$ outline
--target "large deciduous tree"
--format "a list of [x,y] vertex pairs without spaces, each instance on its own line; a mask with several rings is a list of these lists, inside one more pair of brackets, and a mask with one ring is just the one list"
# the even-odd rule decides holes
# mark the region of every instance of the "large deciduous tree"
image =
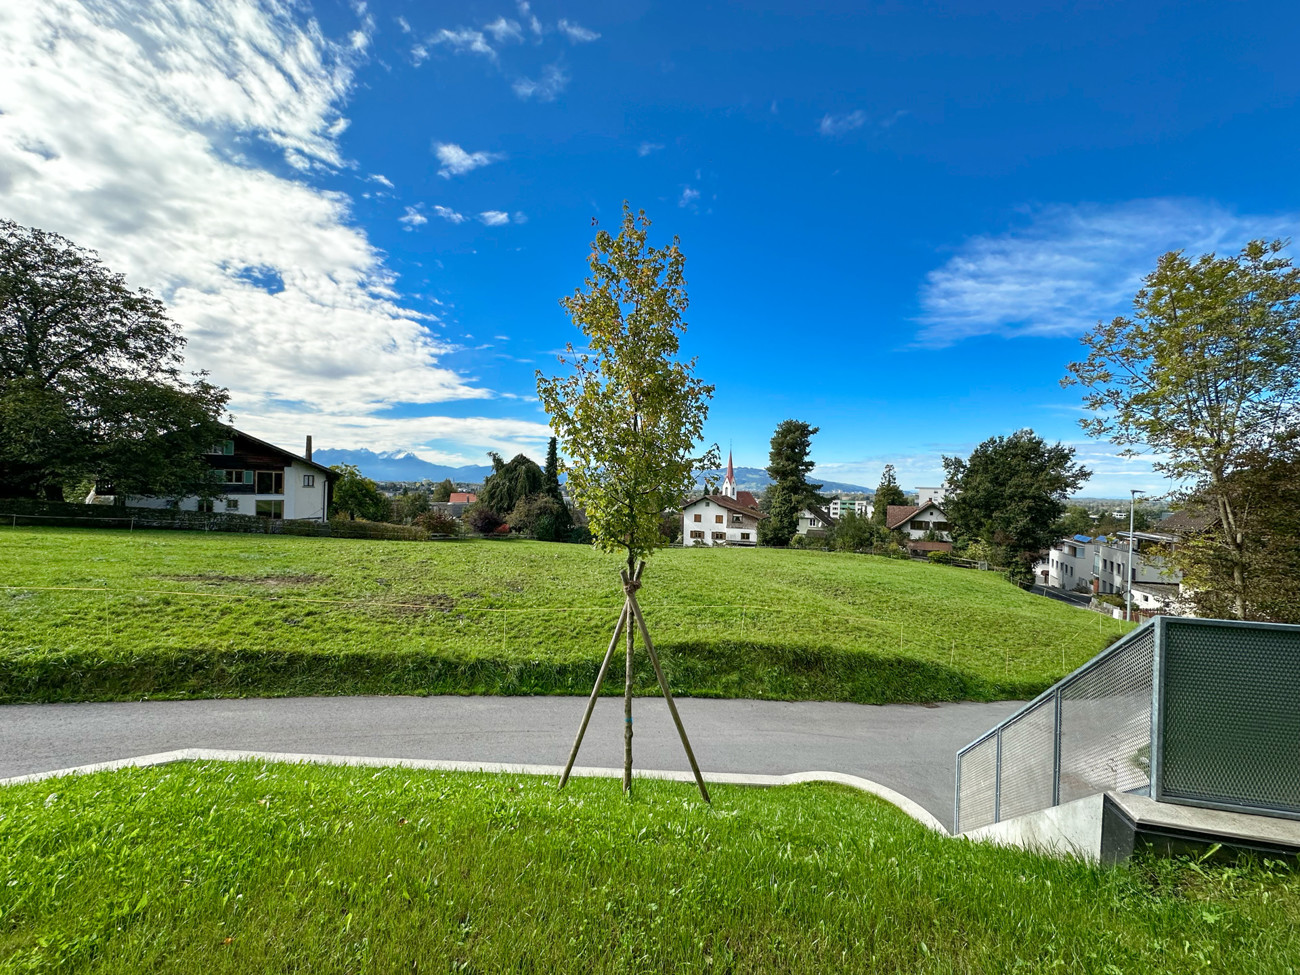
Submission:
[[[632,750],[633,621],[638,626],[703,794],[708,798],[635,597],[645,559],[666,542],[660,528],[663,511],[677,507],[693,487],[697,472],[718,465],[717,449],[698,450],[713,388],[694,375],[695,361],[679,358],[680,337],[687,327],[682,317],[688,306],[683,257],[677,237],[659,249],[649,244],[650,220],[625,205],[619,234],[598,230],[589,255],[585,287],[560,300],[584,338],[583,350],[568,344],[560,362],[571,368],[567,375],[548,378],[537,372],[537,390],[566,456],[567,485],[576,503],[585,510],[596,547],[625,555],[624,608],[588,705],[588,718],[623,627],[627,627],[624,790],[631,790]],[[587,724],[585,718],[569,759],[571,768]]]
[[944,456],[943,463],[951,492],[943,508],[954,531],[964,539],[981,541],[1002,551],[1017,577],[1031,578],[1033,562],[1058,538],[1057,529],[1066,508],[1065,499],[1091,476],[1089,471],[1074,462],[1075,449],[1060,443],[1049,444],[1028,428],[1006,437],[996,436],[981,443],[967,459]]
[[1199,549],[1208,577],[1227,587],[1226,609],[1236,618],[1246,618],[1255,582],[1250,573],[1268,570],[1250,560],[1251,530],[1233,480],[1244,478],[1260,458],[1289,451],[1300,437],[1300,274],[1282,254],[1286,242],[1256,240],[1233,256],[1204,255],[1193,261],[1177,251],[1163,255],[1134,298],[1133,313],[1096,326],[1083,340],[1088,357],[1070,364],[1063,385],[1080,385],[1092,417],[1079,421],[1090,436],[1107,437],[1133,454],[1141,446],[1154,452],[1153,468],[1182,483],[1191,483],[1197,500],[1213,509],[1217,522],[1209,544]]
[[387,521],[391,510],[390,500],[381,492],[374,481],[363,476],[356,465],[340,464],[329,468],[341,475],[333,486],[330,510],[331,516],[346,516],[350,521],[359,518],[372,521]]
[[542,469],[522,452],[506,463],[497,452],[489,452],[494,471],[488,475],[478,496],[478,504],[494,511],[503,516],[508,516],[521,501],[543,490],[545,478]]
[[820,429],[802,421],[788,419],[779,423],[770,441],[768,473],[772,480],[763,497],[763,506],[769,517],[759,522],[759,541],[764,545],[785,546],[797,532],[799,512],[808,505],[816,502],[820,484],[810,484],[806,478],[815,465],[810,458],[811,438]]
[[0,219],[0,495],[61,498],[64,484],[87,478],[112,481],[119,497],[135,493],[172,497],[209,491],[210,470],[202,453],[225,433],[219,421],[227,400],[226,391],[206,381],[202,373],[187,379],[182,372],[184,337],[159,300],[145,290],[131,290],[122,275],[109,270],[96,255],[58,235]]

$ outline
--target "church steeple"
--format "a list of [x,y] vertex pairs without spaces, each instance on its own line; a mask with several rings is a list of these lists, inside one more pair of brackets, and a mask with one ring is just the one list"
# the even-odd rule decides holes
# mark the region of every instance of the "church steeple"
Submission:
[[721,492],[723,495],[732,499],[736,499],[737,493],[732,456],[730,449],[729,451],[727,469],[726,475],[722,483]]

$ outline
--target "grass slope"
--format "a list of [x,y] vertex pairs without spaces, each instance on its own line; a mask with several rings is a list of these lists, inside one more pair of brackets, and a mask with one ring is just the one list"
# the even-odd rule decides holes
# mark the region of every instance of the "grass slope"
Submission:
[[[616,559],[579,546],[523,542],[399,543],[347,539],[0,527],[0,624],[0,702],[201,696],[372,693],[589,693],[621,604]],[[1022,592],[991,573],[864,556],[762,549],[677,549],[658,553],[647,568],[641,601],[674,690],[685,695],[837,700],[870,703],[1012,698],[1033,695],[1101,649],[1125,624]],[[640,688],[654,693],[654,676],[641,653]]]
[[1300,877],[1294,865],[1260,860],[1223,868],[1154,860],[1108,870],[940,837],[876,798],[827,784],[766,790],[718,786],[710,808],[682,784],[639,781],[629,802],[611,780],[577,780],[559,794],[551,781],[521,777],[232,764],[122,771],[7,788],[0,796],[0,971],[134,972],[567,972],[781,971],[1283,973],[1300,967]]

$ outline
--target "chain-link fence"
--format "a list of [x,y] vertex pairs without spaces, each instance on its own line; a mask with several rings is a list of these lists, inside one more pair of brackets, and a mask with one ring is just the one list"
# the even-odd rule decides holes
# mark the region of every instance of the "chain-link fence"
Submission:
[[1161,801],[1300,818],[1300,626],[1159,617],[1147,622],[957,754],[955,829],[965,831],[1101,792],[1117,791],[1149,795]]

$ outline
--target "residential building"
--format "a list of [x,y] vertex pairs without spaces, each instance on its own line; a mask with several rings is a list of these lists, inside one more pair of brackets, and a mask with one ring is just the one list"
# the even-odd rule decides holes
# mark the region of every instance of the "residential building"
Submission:
[[451,492],[447,503],[458,504],[471,504],[476,502],[477,498],[476,494],[467,492]]
[[951,490],[948,484],[945,482],[937,487],[927,487],[919,486],[915,488],[918,504],[923,505],[928,501],[932,501],[937,505],[942,506],[949,498]]
[[928,500],[918,505],[888,505],[886,516],[886,528],[890,531],[901,531],[906,535],[908,548],[914,555],[934,551],[952,551],[950,528],[946,515],[937,503]]
[[211,467],[216,481],[216,497],[203,502],[197,494],[179,500],[150,496],[131,496],[126,504],[137,507],[176,508],[180,510],[252,515],[274,519],[300,519],[323,521],[327,519],[332,483],[340,475],[312,460],[311,436],[307,437],[305,454],[301,456],[230,427],[225,438],[214,444],[204,455]]
[[826,535],[829,530],[833,528],[838,518],[822,508],[815,506],[810,506],[799,512],[798,521],[796,530],[797,534],[804,536],[821,537]]
[[705,495],[688,502],[682,507],[682,543],[686,546],[701,544],[706,546],[723,545],[752,546],[757,544],[757,523],[767,516],[760,511],[757,501],[750,492],[736,490],[733,461],[729,453],[727,472],[719,492],[712,495]]
[[863,499],[853,500],[834,498],[825,507],[832,519],[838,520],[845,512],[852,511],[859,517],[870,518],[873,510],[873,505],[870,501]]
[[1046,557],[1035,566],[1035,574],[1045,586],[1070,591],[1091,590],[1093,582],[1094,552],[1098,540],[1086,535],[1076,535],[1068,539],[1060,540],[1052,546]]

